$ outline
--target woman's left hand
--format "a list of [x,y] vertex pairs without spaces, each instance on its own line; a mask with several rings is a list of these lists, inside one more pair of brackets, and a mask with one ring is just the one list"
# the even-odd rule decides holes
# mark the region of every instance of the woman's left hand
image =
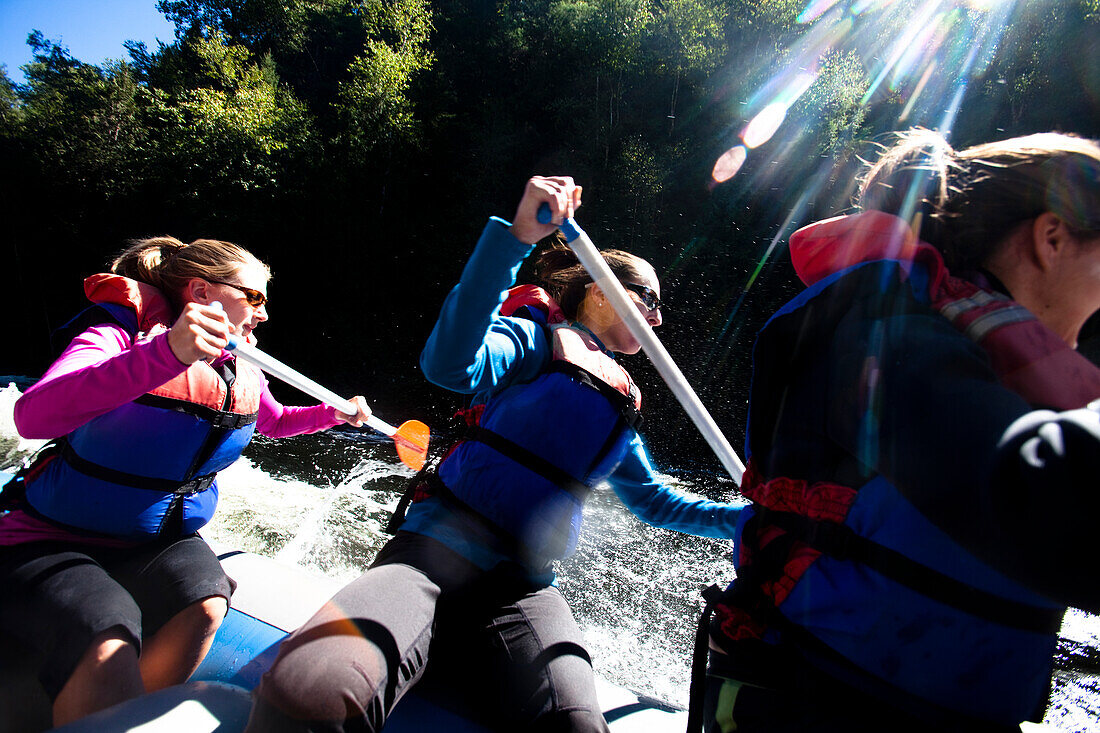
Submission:
[[347,423],[356,427],[361,427],[366,421],[372,413],[363,396],[358,395],[348,400],[358,408],[356,414],[349,414],[338,411],[335,414],[336,419],[343,423]]

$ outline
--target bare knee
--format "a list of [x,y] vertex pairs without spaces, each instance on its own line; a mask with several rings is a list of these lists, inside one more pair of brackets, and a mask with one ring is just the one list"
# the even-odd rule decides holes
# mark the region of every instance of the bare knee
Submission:
[[55,699],[53,707],[54,724],[59,725],[78,719],[98,710],[141,694],[144,690],[138,666],[138,653],[127,632],[121,626],[111,628],[97,635],[87,647],[66,683]]
[[188,606],[178,613],[170,622],[174,625],[185,625],[191,629],[194,636],[198,638],[209,638],[214,635],[224,619],[228,610],[228,604],[225,598],[218,596],[211,596]]
[[185,681],[197,668],[213,643],[215,634],[228,609],[227,601],[222,596],[212,596],[196,602],[180,611],[154,634],[144,642],[140,664],[142,677],[147,689],[156,690]]
[[78,664],[78,667],[87,665],[88,668],[97,668],[116,663],[125,663],[121,660],[132,657],[137,659],[137,651],[133,645],[128,633],[120,626],[104,631],[92,640]]
[[189,606],[185,611],[191,611],[195,616],[196,620],[200,621],[202,624],[211,626],[215,630],[219,627],[228,610],[228,603],[224,597],[220,596],[211,596]]

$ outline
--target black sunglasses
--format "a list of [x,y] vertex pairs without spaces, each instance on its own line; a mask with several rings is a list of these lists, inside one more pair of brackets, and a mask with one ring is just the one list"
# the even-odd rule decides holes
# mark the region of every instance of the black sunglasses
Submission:
[[657,295],[655,291],[648,287],[640,284],[629,282],[621,282],[625,288],[634,292],[638,295],[643,305],[651,312],[658,310],[663,306],[661,300]]
[[264,306],[267,302],[267,297],[260,291],[233,283],[214,280],[208,280],[209,283],[220,284],[239,290],[244,296],[248,305],[254,308],[258,308]]

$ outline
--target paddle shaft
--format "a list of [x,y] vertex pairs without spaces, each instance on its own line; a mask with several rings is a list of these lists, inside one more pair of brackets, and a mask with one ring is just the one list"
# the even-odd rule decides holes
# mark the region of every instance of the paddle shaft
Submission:
[[[246,342],[230,337],[226,349],[236,354],[239,358],[252,364],[265,372],[334,408],[340,412],[351,415],[357,414],[358,408],[351,402],[341,397],[287,365]],[[398,429],[371,415],[365,421],[369,427],[390,437],[394,436]]]
[[[656,336],[648,322],[644,319],[622,285],[614,275],[588,236],[573,219],[567,218],[559,227],[571,248],[594,281],[600,288],[667,384],[734,481],[739,485],[746,468],[663,345]],[[549,223],[549,208],[544,204],[539,211],[539,220]]]

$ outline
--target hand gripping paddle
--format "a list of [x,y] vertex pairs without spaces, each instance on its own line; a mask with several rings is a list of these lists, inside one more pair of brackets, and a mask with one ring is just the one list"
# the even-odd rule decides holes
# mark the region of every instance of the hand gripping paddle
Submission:
[[[344,399],[290,367],[255,347],[230,335],[226,349],[239,357],[282,381],[287,383],[345,414],[354,415],[359,411],[352,402]],[[395,428],[372,415],[367,418],[366,424],[373,429],[390,437],[394,440],[398,456],[405,465],[417,471],[425,465],[430,434],[429,426],[416,420],[408,420]]]

